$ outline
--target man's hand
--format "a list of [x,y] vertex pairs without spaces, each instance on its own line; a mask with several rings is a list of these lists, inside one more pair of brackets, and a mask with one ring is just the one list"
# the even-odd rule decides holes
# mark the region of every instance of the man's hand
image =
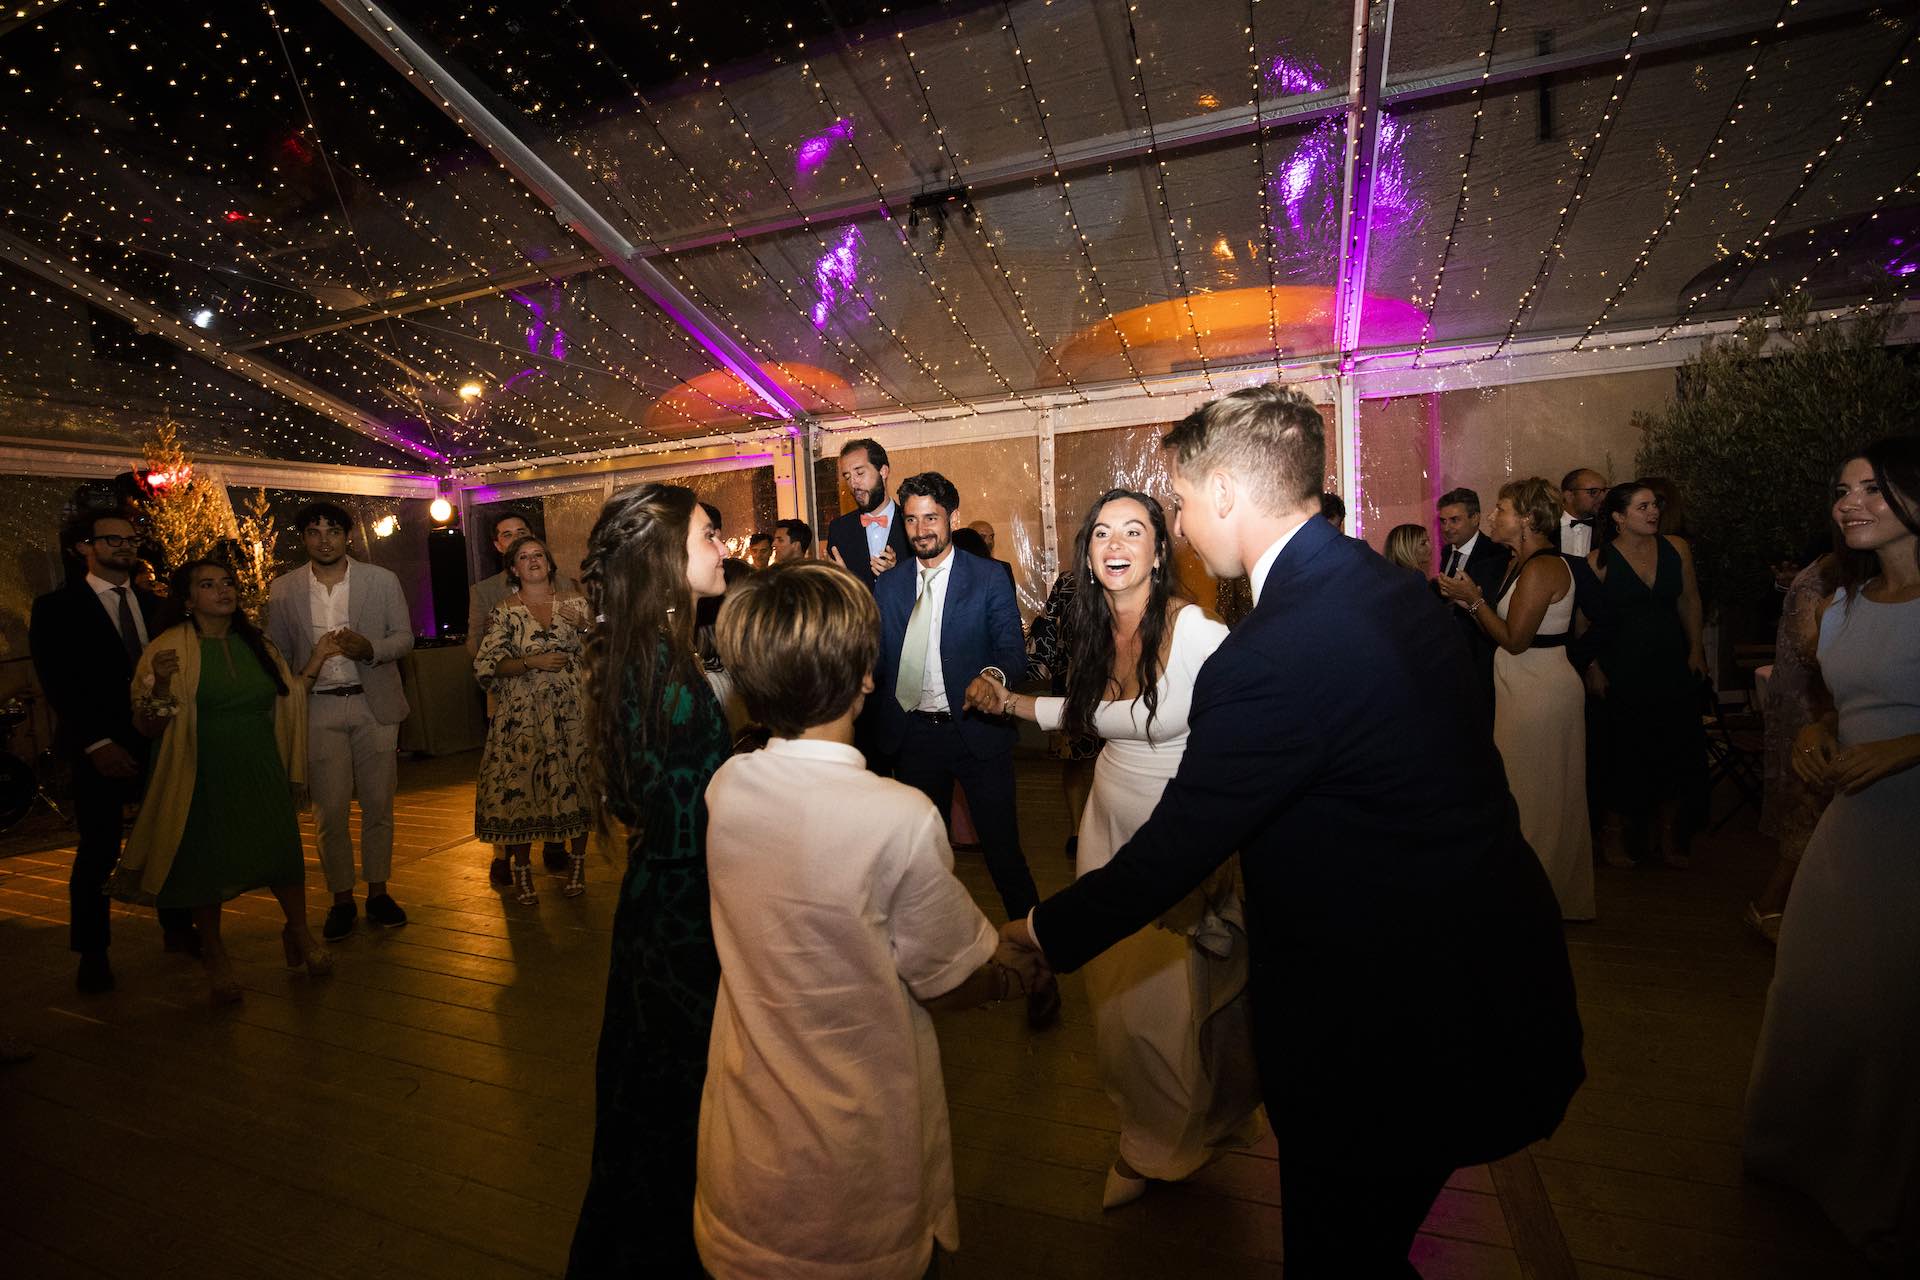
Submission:
[[123,780],[139,778],[141,770],[136,760],[119,744],[110,742],[88,753],[88,760],[96,771],[105,777]]
[[1032,991],[1045,983],[1051,976],[1051,972],[1024,919],[1013,919],[1000,926],[1000,941],[993,959],[1018,973],[1027,991]]
[[997,716],[1004,714],[1002,709],[1007,699],[1006,687],[983,673],[969,683],[964,695],[964,705],[966,709]]
[[344,627],[335,630],[332,634],[338,644],[341,654],[356,661],[369,661],[373,656],[373,651],[370,641],[358,633]]
[[841,568],[848,568],[837,547],[829,544],[828,550],[830,560]]
[[872,572],[877,576],[894,567],[897,562],[897,555],[894,547],[889,543],[879,555],[872,558],[871,563]]
[[1598,661],[1594,661],[1588,666],[1585,677],[1586,686],[1588,691],[1593,697],[1603,699],[1607,696],[1608,685],[1606,676]]

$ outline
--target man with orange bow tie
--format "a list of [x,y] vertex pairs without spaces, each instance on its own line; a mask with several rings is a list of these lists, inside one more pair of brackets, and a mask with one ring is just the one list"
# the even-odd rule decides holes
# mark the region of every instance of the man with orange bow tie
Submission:
[[856,509],[838,516],[828,526],[827,539],[830,556],[834,562],[850,570],[871,588],[876,577],[906,558],[910,549],[897,505],[888,492],[889,463],[885,448],[874,440],[860,437],[843,445],[839,457],[841,475],[855,501]]

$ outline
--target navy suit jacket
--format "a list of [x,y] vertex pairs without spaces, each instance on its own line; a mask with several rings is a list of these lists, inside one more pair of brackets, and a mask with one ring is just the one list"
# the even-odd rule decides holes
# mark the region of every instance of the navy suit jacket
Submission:
[[[943,612],[939,648],[947,697],[963,742],[977,759],[1010,752],[1019,735],[1010,719],[963,712],[965,689],[986,666],[1000,667],[1011,687],[1024,679],[1026,660],[1021,619],[1009,576],[989,561],[954,548]],[[875,582],[875,594],[881,617],[881,645],[875,672],[875,691],[869,703],[878,707],[877,744],[888,756],[898,752],[907,727],[907,716],[894,693],[907,626],[915,603],[919,561],[910,554]]]
[[1571,973],[1553,890],[1524,838],[1463,642],[1442,620],[1427,584],[1314,518],[1306,521],[1271,567],[1258,604],[1205,664],[1196,682],[1184,758],[1150,818],[1111,861],[1037,907],[1033,927],[1052,967],[1070,971],[1164,913],[1237,850],[1245,879],[1253,1032],[1266,1100],[1289,1171],[1333,1167],[1365,1172],[1387,1152],[1425,1166],[1475,1164],[1506,1155],[1552,1132],[1584,1073]]
[[[134,664],[128,657],[119,632],[79,570],[64,587],[36,598],[30,617],[30,651],[40,684],[54,715],[56,743],[63,752],[76,753],[103,739],[111,739],[143,760],[150,742],[133,727],[130,690]],[[158,634],[159,599],[136,586],[130,593],[141,613],[150,639]]]
[[[829,524],[826,537],[829,547],[838,551],[845,566],[871,588],[876,576],[872,571],[864,527],[860,521],[861,513],[856,511],[837,516]],[[903,513],[896,498],[888,531],[887,544],[893,547],[897,566],[912,563],[913,555],[904,527]]]

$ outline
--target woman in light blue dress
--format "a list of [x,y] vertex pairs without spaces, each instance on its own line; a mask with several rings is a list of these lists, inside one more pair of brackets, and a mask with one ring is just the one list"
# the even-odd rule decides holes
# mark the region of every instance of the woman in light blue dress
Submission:
[[1777,961],[1747,1100],[1745,1158],[1751,1174],[1802,1189],[1870,1258],[1900,1274],[1920,1274],[1920,859],[1914,834],[1920,827],[1920,454],[1920,437],[1882,441],[1844,463],[1834,493],[1841,584],[1819,617],[1818,660],[1835,706],[1800,733],[1794,765],[1806,782],[1834,793],[1809,842],[1781,926]]

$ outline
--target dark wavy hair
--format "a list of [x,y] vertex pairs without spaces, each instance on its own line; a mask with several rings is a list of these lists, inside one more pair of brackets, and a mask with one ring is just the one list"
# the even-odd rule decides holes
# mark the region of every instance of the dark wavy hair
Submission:
[[[1877,485],[1890,510],[1906,528],[1920,536],[1920,435],[1883,438],[1844,458],[1835,469],[1833,487],[1837,490],[1845,465],[1857,458],[1868,462]],[[1830,500],[1829,510],[1838,585],[1848,590],[1849,609],[1864,584],[1882,571],[1878,552],[1850,549],[1837,522],[1832,520]]]
[[[183,564],[169,576],[169,591],[156,624],[156,634],[188,621],[199,635],[199,626],[189,609],[190,585],[196,570],[209,567],[216,568],[235,578],[232,567],[223,560],[202,557]],[[246,614],[244,608],[237,606],[230,623],[232,632],[241,638],[272,682],[279,696],[287,696],[289,689],[269,651],[267,639]]]
[[1644,489],[1659,497],[1658,491],[1642,480],[1636,479],[1611,486],[1603,498],[1596,514],[1594,527],[1593,546],[1597,550],[1611,544],[1618,536],[1618,529],[1614,522],[1614,517],[1625,513],[1632,500],[1634,494]]
[[1090,568],[1090,544],[1096,522],[1107,503],[1131,498],[1146,509],[1154,532],[1154,555],[1157,562],[1150,575],[1148,603],[1139,625],[1140,653],[1134,674],[1146,709],[1148,732],[1157,713],[1160,652],[1168,625],[1168,605],[1173,595],[1173,547],[1162,507],[1150,494],[1118,487],[1103,494],[1088,511],[1076,535],[1071,570],[1075,579],[1062,627],[1068,638],[1066,698],[1061,729],[1071,737],[1097,737],[1093,722],[1097,705],[1121,692],[1111,672],[1114,657],[1113,618],[1106,591],[1100,587]]
[[[705,678],[693,643],[695,605],[687,577],[687,537],[697,500],[692,490],[676,485],[649,483],[614,498],[603,507],[590,535],[580,580],[596,622],[585,645],[590,730],[600,790],[609,809],[630,825],[638,818],[627,803],[636,782],[629,762],[663,743],[668,731],[667,688]],[[629,721],[626,707],[637,706],[641,714]]]

